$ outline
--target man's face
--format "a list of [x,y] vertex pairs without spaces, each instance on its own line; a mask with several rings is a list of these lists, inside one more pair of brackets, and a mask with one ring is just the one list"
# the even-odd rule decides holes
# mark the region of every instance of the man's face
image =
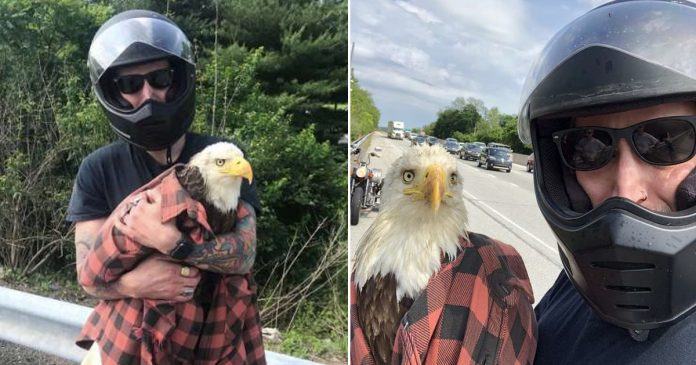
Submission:
[[[635,154],[628,141],[621,139],[618,143],[616,155],[609,163],[600,169],[589,171],[576,171],[577,180],[588,195],[594,208],[610,197],[623,197],[651,210],[664,212],[676,210],[675,195],[677,187],[696,166],[696,157],[684,163],[668,166],[656,166],[643,161]],[[613,128],[624,128],[651,119],[660,117],[696,115],[696,105],[692,102],[683,102],[665,104],[617,113],[605,114],[577,118],[575,123],[576,127],[597,126]]]
[[[153,88],[146,79],[141,90],[134,93],[127,94],[120,92],[121,96],[132,105],[135,110],[145,102],[150,99],[160,102],[165,102],[167,91],[171,88],[169,87],[159,89],[157,88]],[[129,66],[127,66],[117,70],[117,76],[132,75],[145,75],[153,71],[170,68],[170,63],[166,60],[159,60],[151,62]]]

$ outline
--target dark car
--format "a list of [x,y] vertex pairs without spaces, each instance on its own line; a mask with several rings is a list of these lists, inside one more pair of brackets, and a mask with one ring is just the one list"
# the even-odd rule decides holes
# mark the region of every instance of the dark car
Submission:
[[510,146],[503,144],[492,142],[491,142],[486,146],[489,147],[496,148],[505,149],[511,152],[512,152],[512,150]]
[[412,141],[412,145],[415,146],[422,146],[426,144],[426,138],[423,136],[416,136]]
[[469,143],[460,152],[460,158],[467,160],[472,160],[476,161],[478,159],[482,149],[482,147],[478,145],[471,143]]
[[445,141],[444,147],[446,151],[452,154],[459,154],[461,147],[459,143],[455,140],[451,140],[449,139]]
[[471,144],[477,145],[478,146],[482,148],[485,148],[486,146],[486,144],[482,142],[472,142]]
[[534,153],[530,154],[527,160],[527,170],[528,172],[532,172],[534,168],[534,161],[535,163]]
[[433,136],[429,136],[428,138],[427,136],[427,142],[429,146],[432,146],[437,144],[438,143],[438,139],[437,138]]
[[505,168],[508,173],[511,171],[512,163],[512,157],[509,149],[504,148],[492,147],[487,147],[481,151],[478,161],[477,167],[484,165],[490,170],[496,167],[500,167]]

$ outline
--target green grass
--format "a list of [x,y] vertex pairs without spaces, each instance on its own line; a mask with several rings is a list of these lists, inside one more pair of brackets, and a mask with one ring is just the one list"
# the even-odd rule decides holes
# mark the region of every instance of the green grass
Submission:
[[300,309],[291,327],[281,334],[282,339],[280,343],[267,343],[267,349],[298,357],[331,364],[345,364],[347,360],[347,348],[348,344],[347,327],[347,303],[342,306],[332,306],[320,308],[309,302]]

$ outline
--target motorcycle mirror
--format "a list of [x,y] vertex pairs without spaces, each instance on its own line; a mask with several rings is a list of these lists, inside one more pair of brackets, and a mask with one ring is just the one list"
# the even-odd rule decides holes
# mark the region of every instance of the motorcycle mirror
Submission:
[[376,154],[378,153],[372,152],[369,154],[374,157],[380,157],[380,155]]

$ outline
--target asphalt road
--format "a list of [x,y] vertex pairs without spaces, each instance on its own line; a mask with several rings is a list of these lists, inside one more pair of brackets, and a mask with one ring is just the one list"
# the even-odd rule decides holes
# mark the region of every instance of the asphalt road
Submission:
[[[476,167],[476,162],[459,160],[464,172],[463,181],[469,215],[470,231],[484,234],[514,246],[523,258],[532,283],[535,299],[538,301],[554,282],[562,267],[558,254],[554,237],[537,206],[533,189],[533,175],[527,172],[525,166],[514,165],[510,174],[502,170],[494,170],[490,171]],[[377,147],[382,147],[379,158],[372,157],[370,167],[381,168],[385,175],[393,161],[410,147],[410,140],[389,140],[385,134],[378,132],[371,141],[370,152]],[[363,210],[358,226],[350,226],[350,245],[354,248],[379,212]]]
[[0,341],[0,364],[27,365],[74,365],[77,364],[67,360],[25,347],[4,341]]

